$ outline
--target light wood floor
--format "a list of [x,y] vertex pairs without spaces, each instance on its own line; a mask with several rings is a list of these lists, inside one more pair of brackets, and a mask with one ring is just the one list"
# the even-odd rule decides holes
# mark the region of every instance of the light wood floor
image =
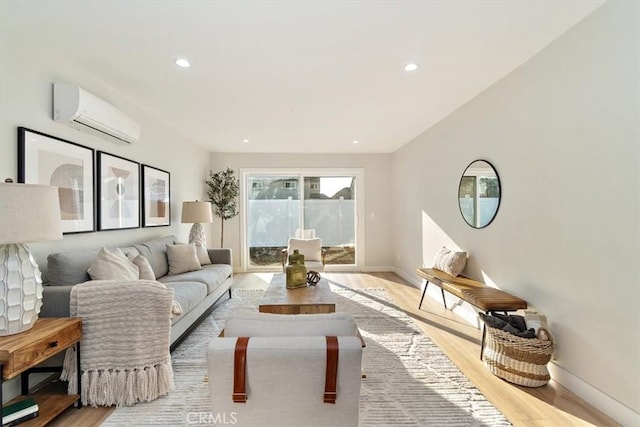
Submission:
[[[481,336],[480,331],[457,317],[453,312],[445,309],[439,301],[426,298],[421,310],[416,309],[421,295],[420,290],[410,285],[393,273],[326,273],[323,275],[336,284],[351,288],[385,288],[398,308],[406,312],[476,386],[508,419],[515,426],[618,426],[615,422],[566,389],[553,382],[541,388],[530,388],[513,385],[496,377],[489,372],[479,359],[480,340]],[[54,421],[53,426],[87,427],[100,425],[113,410],[109,408],[83,408],[79,410],[71,408]],[[254,274],[236,274],[234,280],[234,288],[266,288],[272,275],[263,272]]]

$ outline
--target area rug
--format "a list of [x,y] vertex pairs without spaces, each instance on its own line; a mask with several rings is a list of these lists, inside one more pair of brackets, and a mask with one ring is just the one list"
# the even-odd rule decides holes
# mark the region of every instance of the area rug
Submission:
[[[510,426],[509,422],[503,416],[457,368],[429,338],[425,336],[413,320],[393,303],[384,289],[365,289],[351,290],[332,285],[332,289],[336,294],[336,310],[354,314],[367,346],[363,352],[363,371],[368,375],[362,382],[360,410],[360,426]],[[196,424],[200,413],[211,413],[211,408],[208,399],[205,352],[208,342],[220,332],[227,317],[240,306],[257,310],[262,290],[235,290],[233,299],[221,302],[212,313],[172,354],[176,388],[168,395],[151,402],[116,409],[103,425],[108,426],[187,426]],[[209,422],[221,424],[226,420],[209,418]]]

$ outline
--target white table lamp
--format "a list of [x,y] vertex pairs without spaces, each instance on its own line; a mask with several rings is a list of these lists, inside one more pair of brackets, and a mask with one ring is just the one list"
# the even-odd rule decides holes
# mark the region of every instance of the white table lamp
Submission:
[[42,286],[41,273],[35,260],[24,243],[62,239],[58,187],[40,185],[0,183],[0,336],[16,334],[30,329],[37,319],[42,303]]
[[195,243],[205,248],[206,248],[206,237],[202,223],[213,223],[212,207],[210,202],[203,202],[195,200],[197,201],[182,202],[182,212],[181,223],[193,223],[189,236],[189,243]]

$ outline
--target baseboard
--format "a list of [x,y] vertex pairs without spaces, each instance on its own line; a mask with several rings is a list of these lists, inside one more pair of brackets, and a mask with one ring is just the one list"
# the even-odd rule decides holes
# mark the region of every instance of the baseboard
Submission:
[[393,267],[391,271],[392,271],[410,284],[418,288],[422,288],[422,282],[423,282],[416,274],[412,272],[410,273],[403,270],[397,267]]
[[640,414],[622,403],[570,373],[563,368],[551,362],[548,366],[552,380],[566,388],[587,402],[594,407],[619,423],[623,426],[640,426]]
[[363,272],[394,272],[394,267],[390,266],[365,266],[367,267],[362,267],[361,270]]

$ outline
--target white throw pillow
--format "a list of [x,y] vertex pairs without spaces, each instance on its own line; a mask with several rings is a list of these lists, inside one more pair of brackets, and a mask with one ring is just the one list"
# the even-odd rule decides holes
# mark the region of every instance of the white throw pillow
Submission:
[[207,265],[212,263],[209,257],[209,255],[207,249],[201,242],[197,242],[196,244],[195,242],[198,259],[201,265]]
[[197,255],[195,244],[174,244],[176,245],[166,244],[169,269],[169,274],[174,275],[191,271],[201,270],[202,268]]
[[443,247],[439,249],[437,253],[435,254],[433,262],[433,268],[437,269],[441,269],[440,267],[442,264],[444,257],[445,257],[451,252],[447,247],[443,246]]
[[433,264],[433,268],[443,271],[455,277],[461,274],[466,265],[467,253],[463,252],[452,251],[446,247],[442,247],[435,255]]
[[322,241],[320,238],[308,239],[301,239],[289,238],[288,253],[292,254],[295,249],[298,249],[300,253],[304,255],[306,261],[322,261]]
[[156,279],[155,274],[147,258],[142,255],[138,254],[138,255],[134,257],[131,261],[139,268],[139,279],[144,280],[150,280],[155,281]]
[[262,336],[357,336],[357,325],[353,316],[347,313],[307,314],[297,316],[240,311],[236,311],[225,321],[225,336],[251,336],[255,337]]
[[111,251],[103,247],[87,271],[92,280],[119,280],[126,281],[139,279],[139,268],[125,256],[123,252],[117,248]]

